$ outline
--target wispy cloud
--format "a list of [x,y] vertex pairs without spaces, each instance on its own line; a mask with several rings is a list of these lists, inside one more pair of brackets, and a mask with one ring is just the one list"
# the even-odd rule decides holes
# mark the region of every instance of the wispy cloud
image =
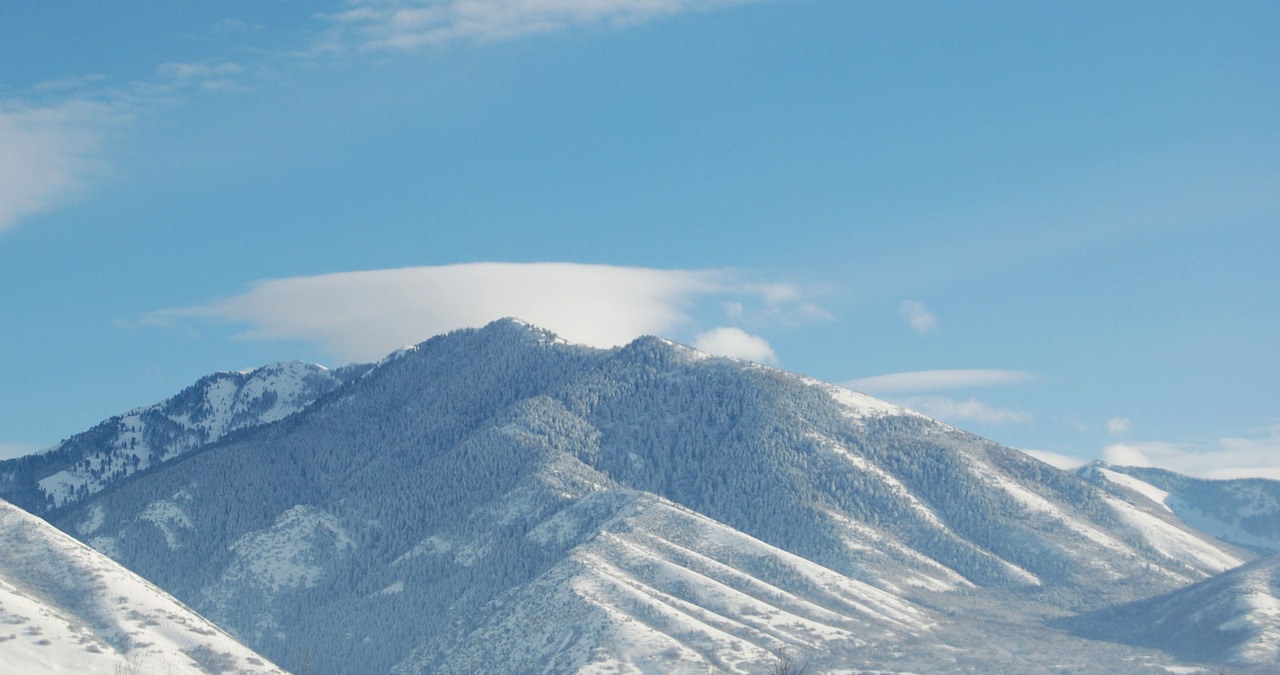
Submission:
[[528,35],[560,31],[576,26],[599,25],[615,26],[633,24],[658,17],[692,11],[710,10],[757,0],[361,0],[352,3],[349,10],[327,15],[340,35],[328,35],[326,43],[354,41],[359,48],[379,50],[410,50],[424,46],[459,41],[499,41]]
[[1035,380],[1036,374],[1024,371],[997,369],[946,369],[893,373],[862,378],[841,383],[844,387],[872,394],[918,393],[944,390],[1021,384]]
[[[343,360],[374,360],[392,350],[456,328],[482,325],[503,316],[519,317],[552,330],[570,341],[597,346],[615,346],[643,334],[666,334],[692,321],[687,311],[702,298],[722,301],[726,296],[757,303],[766,302],[760,284],[746,281],[731,272],[712,270],[674,270],[565,263],[476,263],[342,273],[261,281],[245,293],[198,307],[163,310],[143,317],[148,323],[172,323],[183,319],[200,318],[250,325],[240,336],[252,339],[297,339],[319,343]],[[750,358],[768,356],[742,332],[718,343]],[[806,302],[801,294],[788,302],[795,304]]]
[[763,338],[749,333],[737,327],[719,327],[700,334],[695,338],[693,346],[701,351],[716,355],[743,359],[768,364],[777,364],[777,356],[769,342]]
[[15,226],[22,220],[72,200],[106,170],[109,163],[104,154],[104,138],[110,129],[119,127],[136,116],[156,110],[162,102],[173,100],[173,94],[181,89],[227,90],[244,88],[234,79],[246,72],[243,65],[225,61],[208,61],[192,63],[169,62],[157,66],[153,78],[125,83],[112,83],[109,74],[93,73],[37,82],[29,87],[27,99],[0,100],[0,232]]
[[0,231],[12,228],[25,218],[57,206],[74,197],[103,166],[99,156],[103,133],[106,127],[122,118],[118,110],[109,105],[85,100],[73,100],[58,104],[41,106],[19,103],[0,103]]
[[179,79],[205,79],[213,77],[225,77],[245,72],[243,66],[230,62],[196,63],[186,63],[170,62],[160,65],[158,70],[163,76]]
[[971,422],[992,425],[998,425],[1029,422],[1031,418],[1027,413],[1013,409],[989,405],[972,396],[962,399],[926,393],[949,390],[1014,385],[1033,381],[1038,377],[1033,373],[1016,370],[992,369],[948,369],[944,370],[911,371],[874,376],[842,382],[841,385],[854,390],[887,397],[893,402],[946,422],[960,424]]
[[156,71],[169,82],[170,86],[194,86],[211,91],[243,89],[244,85],[236,79],[246,72],[242,64],[225,61],[207,61],[190,63],[170,62],[161,64]]
[[[104,126],[129,118],[121,112],[149,113],[184,90],[243,91],[265,61],[290,54],[350,51],[356,49],[405,50],[421,45],[457,41],[489,42],[589,25],[621,26],[685,12],[706,11],[763,0],[349,0],[344,11],[314,15],[316,22],[304,28],[306,47],[280,45],[274,49],[258,49],[259,61],[234,62],[215,54],[190,62],[159,62],[151,79],[112,83],[112,74],[95,71],[31,84],[27,100],[0,101],[0,232],[10,229],[26,218],[64,203],[92,182],[93,174],[108,165],[101,155]],[[264,30],[265,26],[227,18],[209,29],[219,36],[249,35]],[[62,101],[48,102],[48,96],[62,96]]]
[[1106,426],[1108,433],[1114,436],[1122,436],[1128,434],[1132,429],[1132,421],[1127,418],[1122,418],[1116,417],[1108,420]]
[[1103,452],[1103,459],[1113,464],[1131,466],[1154,466],[1193,476],[1215,479],[1258,477],[1280,480],[1280,428],[1272,428],[1266,432],[1252,437],[1227,437],[1204,442],[1172,442],[1154,441],[1119,443],[1106,446]]
[[904,300],[899,307],[899,314],[917,334],[924,335],[935,331],[938,327],[938,321],[935,315],[931,312],[921,303],[915,300]]
[[98,84],[108,79],[107,75],[99,73],[73,76],[38,82],[32,87],[34,91],[41,93],[74,91]]
[[832,321],[836,317],[812,299],[829,291],[829,287],[804,285],[792,282],[756,282],[742,284],[741,291],[760,300],[758,304],[749,306],[739,301],[730,300],[721,302],[725,317],[736,323],[802,325],[817,321]]
[[918,411],[944,422],[960,424],[967,422],[974,422],[990,425],[1018,424],[1030,421],[1031,417],[1027,413],[1014,409],[988,405],[973,397],[962,400],[943,396],[932,395],[895,398],[893,402]]

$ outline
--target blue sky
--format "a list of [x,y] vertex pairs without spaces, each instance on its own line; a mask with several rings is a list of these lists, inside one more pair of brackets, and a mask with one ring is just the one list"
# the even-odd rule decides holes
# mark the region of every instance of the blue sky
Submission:
[[648,332],[862,389],[1059,463],[1104,457],[1209,476],[1280,475],[1280,273],[1280,6],[1272,2],[1048,3],[857,2],[848,0],[409,0],[54,3],[18,0],[0,10],[0,344],[0,456],[42,448],[123,410],[161,400],[204,374],[297,358],[331,365],[368,360],[441,331],[516,314],[578,341],[608,346]]

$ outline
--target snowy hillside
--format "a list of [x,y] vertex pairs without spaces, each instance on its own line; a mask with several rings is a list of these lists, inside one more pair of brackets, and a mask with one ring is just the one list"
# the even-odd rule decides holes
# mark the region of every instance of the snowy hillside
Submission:
[[1220,480],[1198,479],[1155,468],[1123,467],[1097,462],[1078,469],[1079,474],[1091,480],[1108,482],[1141,495],[1160,505],[1188,525],[1213,537],[1266,554],[1280,552],[1280,481],[1259,478]]
[[5,502],[0,502],[0,621],[0,672],[28,675],[47,673],[278,673],[283,672],[162,591],[41,520]]
[[1280,555],[1271,555],[1213,578],[1159,597],[1076,618],[1068,622],[1082,634],[1110,640],[1119,640],[1152,646],[1194,661],[1226,663],[1280,668]]
[[284,666],[336,673],[538,670],[561,672],[760,672],[759,659],[781,646],[827,668],[1112,672],[1178,664],[1150,649],[1088,642],[1049,625],[1046,620],[1164,594],[1238,566],[1253,555],[1205,536],[1142,494],[1097,484],[902,408],[804,377],[646,337],[611,351],[571,345],[527,324],[506,320],[430,339],[347,378],[285,421],[253,425],[49,514],[55,524],[139,572]]
[[99,491],[119,479],[173,459],[193,449],[217,441],[232,432],[279,420],[303,409],[342,382],[342,372],[334,374],[321,366],[296,362],[274,364],[247,372],[223,372],[207,376],[173,397],[155,405],[138,408],[108,420],[37,455],[0,462],[0,496],[36,514],[73,503]]
[[413,656],[401,669],[406,672],[515,672],[535,670],[550,672],[703,672],[750,673],[769,663],[777,649],[850,653],[878,642],[896,642],[925,635],[939,619],[933,612],[873,586],[846,577],[653,496],[630,492],[600,492],[588,496],[529,531],[532,539],[585,540],[536,580],[496,602],[486,621],[461,642]]

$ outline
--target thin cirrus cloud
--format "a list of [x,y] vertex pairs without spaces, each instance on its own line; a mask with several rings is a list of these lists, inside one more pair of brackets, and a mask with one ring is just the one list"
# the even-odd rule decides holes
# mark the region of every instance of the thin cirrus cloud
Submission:
[[[238,337],[251,339],[300,340],[317,343],[336,356],[349,361],[375,360],[396,349],[457,328],[480,326],[504,316],[515,316],[551,330],[570,341],[600,347],[619,346],[643,334],[666,334],[693,321],[687,312],[703,299],[733,297],[740,300],[777,304],[775,295],[790,284],[746,282],[731,272],[716,270],[675,270],[568,263],[472,263],[464,264],[352,272],[260,281],[248,292],[196,307],[163,310],[144,316],[144,322],[163,325],[194,318],[249,325]],[[760,360],[776,358],[765,340],[739,330],[706,334],[707,343],[725,354]],[[792,294],[796,312],[805,313],[804,294]]]
[[[31,90],[41,95],[60,94],[69,97],[52,104],[30,101],[0,101],[0,233],[10,229],[29,217],[61,206],[82,191],[106,166],[101,150],[104,129],[130,117],[123,110],[146,110],[181,90],[235,91],[248,89],[245,80],[255,68],[215,57],[191,62],[161,61],[152,80],[131,82],[122,89],[91,91],[111,76],[98,72],[36,83]],[[348,47],[375,50],[408,50],[421,45],[463,41],[492,42],[591,24],[621,26],[692,11],[706,11],[763,0],[352,0],[345,11],[317,15],[321,24],[311,26],[313,47],[301,53],[314,54],[348,51]],[[215,30],[222,32],[248,32],[262,28],[234,21],[220,21]]]
[[693,11],[706,11],[760,0],[412,0],[408,2],[392,2],[385,0],[364,0],[347,10],[327,15],[338,34],[328,36],[333,41],[354,42],[361,48],[379,50],[409,50],[424,46],[460,41],[484,42],[506,40],[528,35],[559,31],[575,26],[598,25],[628,25],[659,17]]
[[102,167],[99,157],[103,129],[120,118],[118,111],[106,104],[82,100],[70,100],[56,105],[0,104],[0,231],[13,228],[24,219],[60,205],[73,198]]
[[156,70],[165,81],[161,88],[170,87],[196,86],[207,91],[234,90],[245,88],[237,79],[246,72],[244,66],[238,63],[223,61],[185,63],[181,62],[168,62],[160,65]]
[[891,394],[929,392],[951,389],[1013,385],[1035,381],[1036,375],[1027,371],[996,369],[945,369],[939,370],[909,371],[861,378],[842,383],[842,385],[855,390],[875,394]]
[[1027,371],[995,369],[948,369],[902,372],[862,378],[841,383],[847,388],[872,394],[892,396],[894,402],[941,420],[954,423],[973,422],[990,425],[1020,424],[1030,421],[1030,415],[1019,410],[986,404],[975,397],[960,399],[930,393],[939,391],[1022,384],[1036,380],[1036,375]]
[[94,90],[111,78],[101,73],[38,82],[30,90],[39,96],[61,98],[55,102],[28,100],[0,101],[0,232],[11,229],[30,217],[59,207],[74,199],[106,171],[108,166],[103,145],[109,131],[127,123],[141,110],[148,110],[161,98],[169,95],[177,88],[195,85],[205,89],[227,89],[235,87],[234,77],[245,72],[242,66],[228,62],[206,63],[185,63],[169,62],[156,68],[161,80],[149,82],[134,82],[120,90]]
[[961,400],[943,396],[913,396],[902,398],[895,398],[894,402],[940,420],[951,422],[974,422],[991,425],[1021,424],[1030,421],[1030,416],[1024,412],[1014,409],[988,405],[973,397]]

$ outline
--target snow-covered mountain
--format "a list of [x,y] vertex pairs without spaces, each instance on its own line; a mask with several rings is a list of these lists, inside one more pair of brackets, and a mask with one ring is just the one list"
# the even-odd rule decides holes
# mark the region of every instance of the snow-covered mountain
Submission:
[[[287,418],[246,427],[46,513],[55,524],[144,575],[287,668],[313,663],[317,672],[761,672],[778,649],[802,657],[819,670],[1144,672],[1179,661],[1152,649],[1089,640],[1055,626],[1055,620],[1173,591],[1240,565],[1256,555],[1190,528],[1174,513],[1135,491],[1088,480],[902,408],[798,375],[706,354],[654,337],[607,351],[572,345],[527,324],[507,320],[435,338],[338,379],[329,391]],[[37,484],[49,477],[29,470],[18,484]]]
[[165,593],[99,553],[9,503],[0,501],[0,672],[28,675],[47,673],[244,673],[279,674],[283,672]]
[[1066,623],[1078,627],[1082,635],[1152,646],[1197,662],[1213,662],[1280,668],[1280,555],[1270,555],[1233,570],[1168,594],[1075,618]]
[[40,453],[0,463],[0,496],[36,514],[80,501],[124,477],[174,459],[191,450],[216,441],[232,432],[280,420],[309,406],[317,399],[366,367],[350,368],[332,372],[319,365],[288,361],[244,372],[220,372],[203,378],[176,395],[160,403],[138,408],[107,420]]
[[1101,462],[1095,462],[1076,470],[1079,474],[1095,482],[1108,482],[1141,495],[1160,505],[1194,528],[1230,543],[1249,548],[1264,554],[1280,553],[1280,481],[1252,478],[1246,479],[1212,480],[1193,478],[1162,469],[1114,466]]

